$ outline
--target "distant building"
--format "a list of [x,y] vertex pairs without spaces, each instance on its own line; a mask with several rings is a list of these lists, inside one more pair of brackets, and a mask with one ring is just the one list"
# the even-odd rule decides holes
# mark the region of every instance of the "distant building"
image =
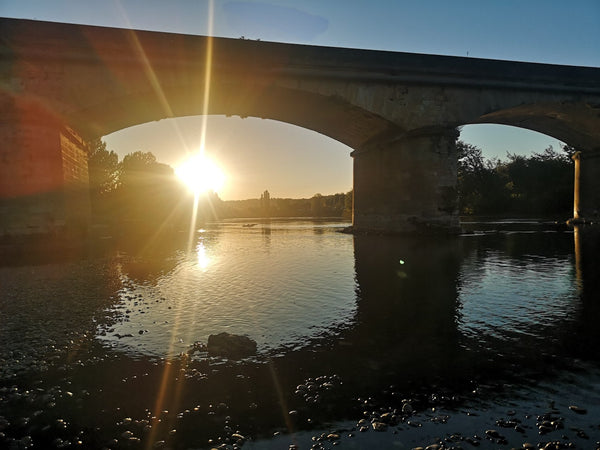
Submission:
[[267,189],[261,195],[260,205],[261,203],[261,211],[264,217],[270,217],[270,195]]

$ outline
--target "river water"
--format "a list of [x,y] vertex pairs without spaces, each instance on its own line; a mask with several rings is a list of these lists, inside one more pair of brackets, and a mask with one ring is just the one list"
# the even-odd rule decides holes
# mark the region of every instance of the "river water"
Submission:
[[[600,434],[600,239],[595,229],[571,229],[535,222],[467,223],[465,235],[447,238],[356,236],[339,233],[348,224],[337,221],[276,220],[247,223],[232,221],[208,225],[194,232],[132,239],[97,239],[86,247],[68,251],[59,246],[4,257],[0,273],[0,448],[291,448],[410,448],[433,445],[443,448],[511,448],[528,443],[541,448],[552,442],[553,448],[599,448]],[[238,360],[209,356],[205,347],[209,335],[223,332],[248,336],[257,343],[257,355]]]

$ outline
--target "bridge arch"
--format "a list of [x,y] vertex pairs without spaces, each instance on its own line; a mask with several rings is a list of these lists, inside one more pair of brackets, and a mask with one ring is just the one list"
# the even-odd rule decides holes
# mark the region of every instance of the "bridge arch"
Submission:
[[600,145],[594,133],[596,124],[593,110],[584,102],[570,102],[566,103],[554,102],[534,103],[522,104],[502,108],[483,114],[477,118],[464,124],[491,124],[508,125],[541,133],[557,139],[575,148],[593,150]]
[[201,115],[216,115],[250,117],[279,121],[311,130],[340,142],[352,148],[357,148],[374,136],[399,128],[395,124],[374,113],[360,108],[344,100],[306,91],[272,86],[257,90],[249,89],[243,86],[229,84],[225,87],[215,83],[210,90],[206,109],[201,95],[190,102],[190,97],[199,90],[197,86],[182,86],[162,91],[161,96],[152,91],[124,97],[111,96],[109,92],[105,103],[79,111],[74,120],[88,138],[97,138],[133,126],[163,119]]

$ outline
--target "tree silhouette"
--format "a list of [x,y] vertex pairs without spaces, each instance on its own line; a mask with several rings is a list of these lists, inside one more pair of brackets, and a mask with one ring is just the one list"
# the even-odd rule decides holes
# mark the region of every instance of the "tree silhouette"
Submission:
[[550,146],[541,153],[534,153],[529,157],[507,153],[508,161],[487,160],[483,157],[481,149],[458,140],[457,144],[458,158],[458,184],[460,214],[483,214],[502,215],[513,214],[568,216],[572,208],[573,176],[572,162],[570,157],[575,151],[572,147],[564,146],[561,152],[557,152]]
[[118,155],[113,151],[108,151],[105,142],[97,138],[89,144],[89,153],[88,166],[89,176],[90,198],[92,213],[95,218],[107,217],[109,208],[109,198],[118,186],[119,166]]

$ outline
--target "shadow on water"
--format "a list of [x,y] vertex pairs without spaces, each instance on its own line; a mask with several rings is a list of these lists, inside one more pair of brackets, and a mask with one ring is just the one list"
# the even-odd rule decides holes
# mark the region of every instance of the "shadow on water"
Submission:
[[[356,310],[352,320],[322,337],[312,338],[297,348],[240,361],[206,357],[194,358],[185,353],[170,359],[132,357],[106,347],[94,338],[94,328],[124,288],[115,267],[135,283],[150,284],[172,272],[182,260],[187,244],[185,232],[150,247],[126,240],[104,250],[79,263],[66,263],[60,259],[46,268],[2,267],[2,283],[18,290],[0,297],[2,315],[32,316],[0,331],[4,347],[1,362],[8,367],[31,351],[31,364],[11,372],[8,368],[0,381],[0,444],[18,446],[30,439],[39,448],[77,446],[79,440],[85,448],[207,447],[244,441],[239,436],[267,437],[277,433],[318,430],[330,422],[363,417],[363,409],[385,405],[400,411],[407,397],[415,408],[460,406],[460,398],[479,384],[525,383],[549,378],[557,367],[568,367],[575,358],[598,364],[600,360],[599,301],[599,232],[577,228],[574,233],[497,233],[433,239],[352,235]],[[34,351],[25,347],[16,353],[8,347],[35,330],[45,313],[61,318],[47,332],[52,339]],[[269,226],[255,232],[273,252],[280,235]],[[535,293],[536,280],[549,286],[539,298],[530,298],[528,289]],[[328,239],[327,231],[319,227],[309,232],[318,239]],[[43,306],[60,294],[60,310]],[[22,302],[35,312],[18,311],[17,302]],[[551,277],[561,267],[565,276]],[[49,292],[47,279],[55,276]],[[28,285],[28,276],[38,280]]]

